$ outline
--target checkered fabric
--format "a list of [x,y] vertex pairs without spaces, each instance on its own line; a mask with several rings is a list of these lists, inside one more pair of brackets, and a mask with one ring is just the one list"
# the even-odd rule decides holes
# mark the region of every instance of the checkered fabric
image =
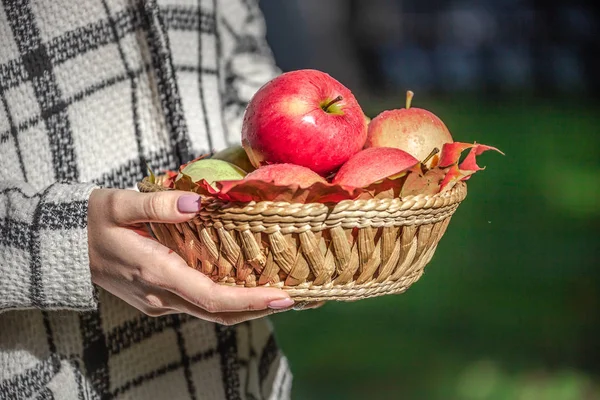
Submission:
[[289,397],[291,375],[266,318],[227,328],[180,314],[151,319],[91,283],[87,244],[87,203],[90,192],[97,187],[133,188],[145,173],[145,161],[156,170],[173,169],[197,156],[238,142],[244,106],[261,85],[279,73],[264,39],[264,23],[256,0],[0,0],[0,399],[276,399]]

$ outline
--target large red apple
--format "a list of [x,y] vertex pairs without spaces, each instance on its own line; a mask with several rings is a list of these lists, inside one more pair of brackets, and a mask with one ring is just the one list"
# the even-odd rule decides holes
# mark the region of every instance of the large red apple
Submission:
[[419,163],[417,159],[405,151],[396,148],[380,147],[373,147],[361,151],[349,159],[339,170],[333,179],[332,183],[344,186],[357,187],[364,187],[388,177],[391,177],[412,167]]
[[325,179],[310,169],[299,165],[284,163],[286,164],[274,164],[263,166],[246,175],[245,180],[260,180],[273,183],[280,186],[288,186],[297,185],[301,188],[307,188],[316,182],[327,183]]
[[[410,107],[413,94],[410,90],[407,94],[406,108],[384,111],[371,120],[368,131],[368,135],[365,147],[394,147],[404,150],[419,160],[424,161],[436,148],[440,151],[445,143],[452,143],[453,139],[448,129],[441,119],[428,110]],[[432,156],[425,164],[430,168],[437,165],[438,156]]]
[[326,175],[334,170],[363,148],[367,133],[367,122],[360,106],[350,90],[328,74],[315,70],[298,70],[282,74],[265,84],[253,97],[249,103],[245,112],[242,129],[242,143],[253,165],[258,168],[263,165],[279,163],[289,163],[304,166],[322,175]]

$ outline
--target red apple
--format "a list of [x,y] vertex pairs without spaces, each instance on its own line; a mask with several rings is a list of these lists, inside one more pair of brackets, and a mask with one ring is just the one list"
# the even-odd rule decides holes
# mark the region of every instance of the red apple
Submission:
[[[452,143],[453,139],[445,124],[434,114],[427,110],[409,107],[414,93],[408,90],[406,108],[385,111],[373,118],[369,125],[367,141],[364,147],[394,147],[404,150],[419,160],[424,161],[436,147],[440,151],[445,143]],[[430,158],[425,164],[430,168],[434,167],[438,161],[437,155]]]
[[322,175],[326,175],[340,166],[354,154],[363,148],[367,133],[367,123],[361,108],[351,91],[328,74],[315,70],[297,70],[280,75],[267,83],[255,94],[249,103],[245,112],[242,129],[242,143],[253,165],[258,168],[263,165],[282,163],[290,163],[307,167]]
[[297,185],[301,188],[306,188],[317,182],[328,183],[325,179],[310,169],[299,165],[284,163],[286,164],[272,164],[261,167],[246,175],[245,180],[260,180],[273,183],[280,186],[286,186]]
[[385,147],[372,147],[361,151],[349,159],[339,170],[333,179],[332,183],[344,186],[357,187],[364,187],[381,180],[387,177],[391,177],[412,167],[419,163],[417,159],[408,153],[400,149]]

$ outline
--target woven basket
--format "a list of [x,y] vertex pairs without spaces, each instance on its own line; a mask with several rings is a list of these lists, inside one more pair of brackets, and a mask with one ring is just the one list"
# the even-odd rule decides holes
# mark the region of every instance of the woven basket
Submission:
[[[431,259],[455,211],[467,193],[466,183],[461,182],[449,191],[431,196],[413,196],[402,199],[345,200],[333,205],[314,203],[304,204],[268,201],[244,203],[228,203],[215,198],[203,198],[203,207],[190,222],[176,224],[150,223],[151,228],[157,240],[179,254],[189,265],[222,284],[250,287],[271,286],[286,290],[295,301],[323,301],[328,300],[351,301],[388,294],[402,293],[421,277],[425,266]],[[142,192],[170,190],[145,179],[137,185]]]

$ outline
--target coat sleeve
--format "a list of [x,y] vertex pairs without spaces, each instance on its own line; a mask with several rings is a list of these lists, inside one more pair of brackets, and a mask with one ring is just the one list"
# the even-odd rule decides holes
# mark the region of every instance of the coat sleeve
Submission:
[[89,266],[87,224],[87,212],[89,195],[95,186],[91,184],[68,184],[54,183],[39,192],[24,182],[0,180],[0,312],[4,311],[36,308],[41,309],[67,309],[84,311],[94,309],[97,304]]
[[244,111],[249,101],[260,87],[281,73],[281,71],[277,66],[272,52],[266,40],[266,27],[264,17],[259,7],[257,0],[233,0],[221,3],[217,16],[218,20],[217,25],[223,53],[224,85],[224,109],[225,119],[229,135],[228,139],[229,143],[238,143],[240,135]]

